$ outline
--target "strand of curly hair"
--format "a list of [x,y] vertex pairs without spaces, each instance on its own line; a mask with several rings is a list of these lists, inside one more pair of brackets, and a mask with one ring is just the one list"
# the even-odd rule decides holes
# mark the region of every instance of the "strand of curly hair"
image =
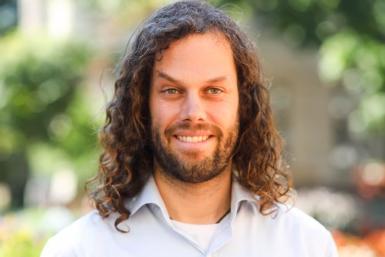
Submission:
[[101,217],[106,217],[113,213],[119,213],[115,223],[116,230],[125,232],[117,226],[129,217],[131,213],[124,203],[139,193],[152,173],[153,163],[148,95],[153,65],[159,55],[172,43],[191,34],[213,32],[223,34],[231,45],[236,66],[239,84],[240,120],[239,137],[233,155],[232,162],[235,172],[234,176],[243,187],[260,196],[259,206],[260,212],[265,215],[273,213],[277,203],[285,201],[291,188],[290,177],[284,168],[281,157],[282,141],[274,125],[269,100],[269,94],[263,80],[254,45],[232,20],[222,11],[200,1],[182,1],[167,6],[154,13],[142,26],[134,38],[129,51],[122,63],[120,75],[115,84],[114,97],[107,107],[105,124],[100,132],[100,140],[103,150],[99,162],[99,173],[87,184],[91,190],[90,194]]

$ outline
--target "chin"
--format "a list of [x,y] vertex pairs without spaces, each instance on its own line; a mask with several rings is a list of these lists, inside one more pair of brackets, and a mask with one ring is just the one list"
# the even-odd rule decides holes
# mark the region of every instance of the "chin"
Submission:
[[181,154],[181,153],[176,154],[177,157],[180,161],[185,162],[194,162],[191,164],[196,164],[196,162],[202,161],[213,158],[213,155],[211,155],[200,152],[190,151],[192,152],[185,152]]

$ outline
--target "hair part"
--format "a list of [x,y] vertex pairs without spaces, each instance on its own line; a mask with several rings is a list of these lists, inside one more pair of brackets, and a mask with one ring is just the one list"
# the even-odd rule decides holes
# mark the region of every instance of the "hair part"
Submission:
[[180,1],[161,8],[148,18],[134,37],[129,50],[122,63],[119,77],[116,81],[114,95],[106,110],[106,121],[100,132],[100,142],[103,148],[99,161],[99,172],[87,185],[94,185],[90,194],[100,215],[106,217],[113,213],[120,214],[115,222],[116,229],[123,232],[117,225],[128,218],[131,214],[124,203],[140,192],[153,170],[153,153],[151,143],[151,116],[149,110],[149,90],[154,63],[160,54],[168,48],[170,44],[189,35],[211,32],[220,32],[228,41],[232,49],[237,72],[240,105],[239,110],[239,135],[232,159],[236,178],[243,187],[260,196],[260,212],[266,215],[275,211],[276,203],[283,202],[291,188],[290,177],[283,168],[281,156],[282,142],[273,122],[268,91],[264,83],[260,66],[256,54],[256,50],[253,44],[232,19],[223,12],[202,1]]

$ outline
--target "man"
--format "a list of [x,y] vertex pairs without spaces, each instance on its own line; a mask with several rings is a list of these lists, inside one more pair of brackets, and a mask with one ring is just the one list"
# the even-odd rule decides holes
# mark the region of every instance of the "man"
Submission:
[[317,222],[297,209],[283,204],[290,191],[289,177],[282,168],[280,138],[273,125],[268,93],[264,85],[253,45],[230,18],[222,12],[203,2],[195,1],[184,1],[174,3],[159,10],[148,19],[137,33],[122,66],[120,77],[115,84],[115,94],[107,109],[107,120],[100,137],[104,150],[101,156],[99,173],[95,181],[98,185],[92,194],[97,210],[83,217],[48,241],[41,257],[163,256],[280,257],[327,257],[336,256],[336,250],[329,232]]

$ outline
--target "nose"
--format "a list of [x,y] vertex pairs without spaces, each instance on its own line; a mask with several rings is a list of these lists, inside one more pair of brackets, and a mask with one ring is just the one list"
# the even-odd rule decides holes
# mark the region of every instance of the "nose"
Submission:
[[199,95],[198,93],[188,93],[183,103],[183,105],[181,109],[182,119],[185,121],[197,122],[206,120],[206,112],[203,100]]

